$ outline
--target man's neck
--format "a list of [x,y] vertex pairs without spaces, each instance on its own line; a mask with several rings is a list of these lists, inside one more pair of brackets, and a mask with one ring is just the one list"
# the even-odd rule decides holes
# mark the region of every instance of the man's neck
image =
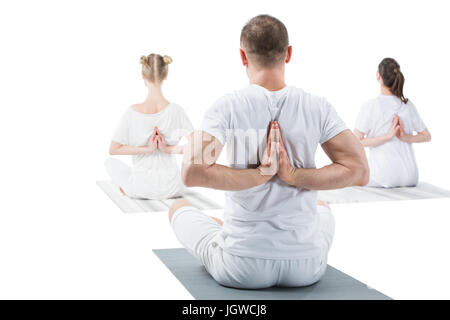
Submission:
[[277,91],[282,89],[286,86],[284,76],[284,64],[283,67],[278,68],[274,69],[268,69],[254,70],[249,74],[250,84],[256,84],[265,88],[270,91]]

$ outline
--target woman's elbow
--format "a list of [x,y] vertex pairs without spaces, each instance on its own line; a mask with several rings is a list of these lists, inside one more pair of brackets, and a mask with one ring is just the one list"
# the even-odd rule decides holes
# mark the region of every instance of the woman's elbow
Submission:
[[109,148],[109,154],[112,155],[118,155],[119,153],[119,149],[122,145],[114,141],[112,141]]
[[117,149],[118,148],[110,147],[109,150],[109,155],[116,155],[118,154]]
[[431,140],[431,135],[428,129],[426,129],[422,131],[417,133],[417,134],[421,139],[420,138],[419,142],[430,142]]

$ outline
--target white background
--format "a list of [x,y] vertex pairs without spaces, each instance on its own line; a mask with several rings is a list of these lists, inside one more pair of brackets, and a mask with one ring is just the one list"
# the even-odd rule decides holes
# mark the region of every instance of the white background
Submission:
[[[450,189],[448,163],[448,119],[449,115],[448,76],[450,70],[449,5],[444,1],[148,1],[1,1],[0,6],[0,130],[2,144],[0,174],[0,298],[191,298],[188,293],[151,253],[151,249],[179,246],[162,214],[123,215],[95,185],[95,180],[106,178],[103,166],[112,132],[120,116],[129,105],[143,100],[147,94],[140,75],[139,56],[153,52],[171,55],[174,60],[164,90],[168,99],[183,106],[197,128],[206,109],[223,94],[246,85],[248,81],[238,55],[240,30],[247,20],[260,13],[268,13],[281,19],[287,26],[293,48],[293,58],[287,69],[287,82],[328,98],[351,129],[362,102],[378,95],[379,88],[374,76],[378,63],[383,57],[392,57],[398,60],[406,78],[405,95],[415,104],[433,136],[432,143],[415,146],[422,180]],[[329,263],[394,298],[450,298],[447,288],[450,284],[448,251],[450,214],[450,200],[444,199],[333,206],[338,228]],[[318,164],[325,163],[324,154],[318,154]]]

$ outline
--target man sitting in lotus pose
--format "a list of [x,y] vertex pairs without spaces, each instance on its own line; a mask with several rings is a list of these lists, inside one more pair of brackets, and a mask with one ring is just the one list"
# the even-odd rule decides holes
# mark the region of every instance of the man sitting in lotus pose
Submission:
[[[216,281],[225,286],[254,289],[275,286],[297,287],[310,285],[318,281],[326,270],[328,253],[334,234],[334,219],[328,206],[324,203],[317,202],[317,190],[341,188],[348,186],[367,184],[369,175],[368,165],[362,145],[346,126],[326,99],[314,96],[296,87],[286,86],[284,76],[286,63],[290,61],[293,49],[289,44],[287,31],[282,21],[267,15],[260,15],[250,20],[242,29],[240,55],[250,81],[249,87],[226,95],[215,102],[205,115],[200,131],[191,134],[185,152],[182,169],[183,182],[188,186],[199,186],[227,191],[224,221],[208,216],[185,200],[176,200],[169,212],[169,218],[177,237],[190,253],[197,257]],[[317,170],[314,160],[316,149],[319,143],[333,163]],[[216,161],[225,143],[228,148],[229,166],[219,165]]]

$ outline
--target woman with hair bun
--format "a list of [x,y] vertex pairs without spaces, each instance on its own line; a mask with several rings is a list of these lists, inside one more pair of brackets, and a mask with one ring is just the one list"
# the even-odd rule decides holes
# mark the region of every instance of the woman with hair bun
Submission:
[[167,78],[168,66],[172,61],[171,57],[157,54],[152,54],[139,58],[142,65],[142,74],[145,84],[148,89],[148,96],[144,102],[133,105],[126,110],[115,132],[110,145],[110,155],[132,155],[132,167],[115,158],[108,158],[105,163],[106,169],[112,180],[120,189],[122,193],[132,198],[155,199],[165,199],[183,195],[185,188],[181,180],[180,172],[174,154],[183,154],[184,146],[177,146],[181,138],[188,135],[193,131],[193,127],[183,108],[176,104],[168,101],[164,96],[161,89],[163,81]]
[[378,97],[367,102],[363,105],[358,116],[354,132],[364,146],[370,149],[369,161],[370,173],[370,180],[368,186],[390,188],[395,187],[416,186],[418,182],[418,171],[412,143],[427,142],[431,140],[431,136],[414,105],[404,97],[403,90],[405,79],[400,69],[400,65],[393,58],[384,58],[379,65],[377,73],[377,80],[380,84],[381,93]]

